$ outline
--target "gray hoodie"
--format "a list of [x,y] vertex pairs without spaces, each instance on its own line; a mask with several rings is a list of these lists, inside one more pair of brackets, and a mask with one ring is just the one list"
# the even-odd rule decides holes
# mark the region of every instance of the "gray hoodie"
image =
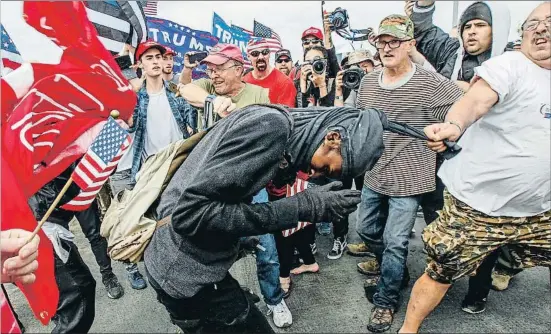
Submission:
[[481,1],[489,7],[492,15],[492,47],[490,52],[475,56],[471,56],[466,53],[463,44],[462,38],[453,38],[433,23],[433,16],[435,9],[435,4],[428,7],[420,7],[415,4],[411,18],[415,26],[415,38],[417,42],[417,48],[436,70],[440,74],[453,80],[470,80],[470,74],[466,79],[463,72],[471,73],[475,66],[480,66],[485,60],[503,53],[508,40],[510,25],[510,14],[507,6],[495,1],[490,2]]

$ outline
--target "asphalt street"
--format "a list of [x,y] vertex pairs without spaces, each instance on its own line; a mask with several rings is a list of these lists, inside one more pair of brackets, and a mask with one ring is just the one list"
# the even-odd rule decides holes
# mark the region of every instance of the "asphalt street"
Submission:
[[[294,277],[294,291],[286,302],[293,314],[294,325],[286,329],[276,331],[284,333],[367,333],[366,325],[372,306],[364,296],[363,285],[364,276],[356,271],[356,263],[362,259],[344,255],[340,260],[329,260],[325,257],[332,244],[332,237],[317,235],[318,251],[316,257],[321,268],[319,273]],[[534,268],[521,273],[514,278],[508,290],[501,292],[491,291],[486,312],[477,316],[461,312],[460,305],[467,289],[467,279],[460,280],[449,291],[441,304],[428,318],[422,328],[422,332],[443,333],[551,333],[551,297],[549,273],[547,268]],[[157,302],[154,291],[149,287],[144,290],[133,290],[126,278],[123,264],[113,263],[114,270],[125,290],[125,295],[117,300],[110,300],[101,282],[101,277],[89,245],[78,225],[73,223],[71,228],[76,237],[76,243],[83,258],[90,268],[97,282],[96,297],[96,318],[91,333],[141,333],[150,332],[175,333],[178,329],[171,324],[167,313],[163,306]],[[393,326],[389,332],[397,332],[403,320],[412,285],[424,270],[425,259],[420,238],[420,232],[424,226],[424,221],[418,217],[415,228],[418,232],[411,237],[408,264],[412,280],[403,294],[402,306],[397,312]],[[7,285],[8,293],[16,311],[30,333],[50,332],[53,326],[42,326],[33,316],[22,294],[12,285]],[[248,256],[235,264],[231,272],[240,282],[259,294],[254,257]],[[351,215],[349,242],[358,241],[355,231],[355,215]],[[264,313],[267,309],[262,301],[259,306]]]

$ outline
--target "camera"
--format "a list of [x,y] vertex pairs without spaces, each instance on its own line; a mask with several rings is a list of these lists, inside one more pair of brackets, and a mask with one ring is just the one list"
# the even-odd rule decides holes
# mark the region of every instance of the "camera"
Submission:
[[329,16],[329,22],[330,22],[332,26],[331,30],[335,31],[336,30],[344,29],[349,26],[348,25],[348,15],[346,10],[340,7],[337,7]]
[[[317,74],[320,75],[324,73],[326,68],[326,60],[324,59],[314,59],[310,64],[312,65],[312,71]],[[308,74],[308,78],[309,80],[312,74],[312,73],[310,73]],[[304,63],[302,66],[309,64],[309,63]]]
[[343,82],[343,86],[351,90],[357,90],[359,87],[362,79],[365,74],[364,70],[358,67],[352,67],[344,71],[342,80]]

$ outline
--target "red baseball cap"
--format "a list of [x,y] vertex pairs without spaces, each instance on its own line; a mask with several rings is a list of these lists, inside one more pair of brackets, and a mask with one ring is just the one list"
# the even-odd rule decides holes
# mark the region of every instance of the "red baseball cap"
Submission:
[[225,63],[230,60],[234,60],[244,64],[244,59],[240,48],[235,45],[231,44],[225,44],[219,43],[209,50],[209,55],[205,59],[200,62],[200,64],[209,63],[216,65],[221,65]]
[[164,54],[165,55],[171,55],[175,56],[177,55],[175,51],[169,47],[165,47],[166,51]]
[[136,60],[140,60],[141,56],[147,51],[152,48],[154,48],[158,49],[161,53],[163,56],[166,52],[166,48],[153,40],[147,40],[147,41],[140,43],[137,49],[136,54]]
[[319,39],[322,40],[323,40],[323,32],[319,29],[314,27],[310,27],[303,32],[301,40],[308,36],[314,36]]

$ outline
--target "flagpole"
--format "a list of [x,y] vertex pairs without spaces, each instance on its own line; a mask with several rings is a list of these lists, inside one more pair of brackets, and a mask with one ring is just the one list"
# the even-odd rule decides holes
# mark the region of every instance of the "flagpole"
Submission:
[[[44,224],[50,216],[61,200],[64,194],[66,193],[73,181],[72,175],[68,180],[47,211],[25,243],[26,244],[30,242],[38,233],[41,229]],[[110,116],[116,119],[120,116],[120,111],[114,110],[110,112]]]

